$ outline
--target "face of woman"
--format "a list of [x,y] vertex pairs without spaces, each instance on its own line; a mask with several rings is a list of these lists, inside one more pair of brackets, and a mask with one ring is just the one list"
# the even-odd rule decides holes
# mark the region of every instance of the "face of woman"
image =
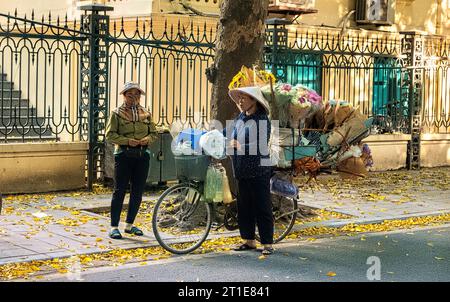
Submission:
[[127,106],[131,106],[139,104],[141,93],[138,89],[134,88],[127,90],[124,94],[124,99]]
[[253,107],[256,105],[256,100],[255,100],[251,97],[245,94],[242,94],[242,93],[238,95],[238,100],[235,102],[239,109],[244,112],[248,111]]

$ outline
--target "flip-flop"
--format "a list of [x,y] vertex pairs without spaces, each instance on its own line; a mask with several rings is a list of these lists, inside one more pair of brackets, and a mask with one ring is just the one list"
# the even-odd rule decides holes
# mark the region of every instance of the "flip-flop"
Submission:
[[141,230],[135,226],[133,226],[130,230],[126,230],[125,228],[125,233],[132,234],[138,236],[142,236],[144,235],[142,230]]
[[255,247],[253,247],[245,243],[241,245],[234,249],[234,251],[238,251],[253,250],[257,248]]
[[115,229],[111,231],[109,235],[110,238],[115,239],[122,239],[122,236],[119,230],[117,229]]
[[263,254],[261,255],[270,255],[274,253],[274,249],[272,248],[267,247],[263,248],[263,249],[261,253]]

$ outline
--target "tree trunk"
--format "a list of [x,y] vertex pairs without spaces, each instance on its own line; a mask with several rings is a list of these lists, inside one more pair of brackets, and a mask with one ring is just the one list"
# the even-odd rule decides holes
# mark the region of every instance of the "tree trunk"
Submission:
[[265,28],[265,21],[268,11],[268,0],[223,0],[221,7],[220,17],[217,35],[215,61],[213,66],[208,69],[208,79],[213,83],[211,105],[211,118],[219,121],[225,126],[225,121],[234,117],[238,111],[236,107],[228,95],[228,85],[234,76],[240,69],[243,64],[250,68],[253,64],[262,65]]
[[[217,35],[215,59],[214,65],[207,69],[207,74],[208,80],[213,83],[211,103],[211,119],[220,121],[224,128],[227,120],[234,119],[234,118],[239,111],[228,95],[228,86],[234,76],[240,69],[242,65],[249,67],[256,64],[262,66],[263,50],[264,46],[265,22],[268,12],[268,0],[225,0],[221,3],[220,16]],[[235,183],[231,176],[230,162],[229,160],[224,163],[230,182],[231,191],[236,192]]]

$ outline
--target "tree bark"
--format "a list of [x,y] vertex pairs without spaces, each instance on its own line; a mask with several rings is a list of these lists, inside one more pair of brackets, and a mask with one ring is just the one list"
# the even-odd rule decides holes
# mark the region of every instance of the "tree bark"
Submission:
[[[268,4],[269,0],[225,0],[221,3],[219,24],[217,34],[215,59],[214,65],[208,68],[207,73],[208,80],[213,84],[211,102],[211,119],[219,121],[225,128],[227,119],[232,121],[239,111],[228,95],[228,86],[236,73],[238,73],[242,65],[249,67],[256,65],[262,66],[263,53],[265,38],[265,22],[268,12]],[[237,193],[236,184],[232,176],[230,159],[223,162],[226,169],[232,192]]]
[[226,120],[232,119],[239,111],[228,96],[228,85],[234,76],[240,69],[243,64],[250,68],[253,64],[262,65],[265,28],[265,21],[268,11],[268,0],[224,0],[221,5],[219,24],[217,34],[216,51],[214,65],[208,69],[208,79],[213,83],[211,103],[211,118],[220,121],[224,126]]

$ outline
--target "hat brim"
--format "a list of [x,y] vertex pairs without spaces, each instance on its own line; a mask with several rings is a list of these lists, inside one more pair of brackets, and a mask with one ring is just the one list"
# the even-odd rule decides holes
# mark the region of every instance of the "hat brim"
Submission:
[[139,90],[142,95],[145,95],[145,93],[141,88],[135,87],[129,87],[131,88],[122,89],[119,94],[123,95],[126,91],[133,89],[135,89]]
[[237,103],[239,100],[239,95],[242,94],[249,96],[254,100],[261,104],[262,106],[265,110],[268,115],[270,111],[270,109],[267,103],[261,100],[257,97],[245,91],[241,90],[238,88],[236,89],[229,90],[228,95],[229,93],[230,98],[237,104]]

